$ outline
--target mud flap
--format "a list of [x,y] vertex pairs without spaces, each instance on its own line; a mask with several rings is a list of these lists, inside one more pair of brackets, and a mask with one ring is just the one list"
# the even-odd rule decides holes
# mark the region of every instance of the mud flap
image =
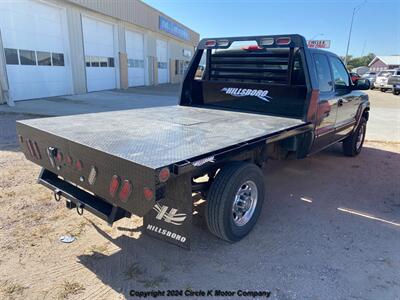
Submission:
[[190,250],[190,244],[192,229],[192,211],[193,207],[192,200],[191,175],[183,175],[178,177],[169,179],[166,185],[165,198],[157,202],[149,212],[144,216],[143,221],[144,231],[149,235],[176,245]]

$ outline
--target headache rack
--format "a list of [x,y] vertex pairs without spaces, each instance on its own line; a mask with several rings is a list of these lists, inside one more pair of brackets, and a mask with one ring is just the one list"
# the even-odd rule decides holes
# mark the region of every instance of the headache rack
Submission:
[[[207,53],[206,68],[203,79],[212,82],[228,82],[282,85],[305,85],[304,72],[302,64],[301,54],[299,50],[306,47],[306,41],[301,35],[288,35],[258,36],[219,38],[214,38],[204,39],[200,41],[197,54],[201,55],[205,50]],[[241,48],[231,49],[232,44],[237,42],[239,43],[248,42],[254,42],[250,46]],[[200,56],[193,59],[193,64],[200,60]]]
[[210,61],[209,76],[211,81],[236,82],[267,83],[287,84],[290,80],[289,67],[293,61],[293,50],[280,49],[274,50],[257,49],[255,50],[227,50],[223,52],[216,52],[211,54]]

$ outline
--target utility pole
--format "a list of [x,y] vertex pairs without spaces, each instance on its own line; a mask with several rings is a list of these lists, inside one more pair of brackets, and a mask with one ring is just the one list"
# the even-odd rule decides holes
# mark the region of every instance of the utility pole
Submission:
[[345,54],[345,59],[344,63],[347,68],[347,65],[348,53],[349,49],[351,36],[353,24],[353,22],[355,14],[366,1],[364,1],[364,2],[357,6],[353,9],[351,21],[349,33],[347,44],[346,55]]

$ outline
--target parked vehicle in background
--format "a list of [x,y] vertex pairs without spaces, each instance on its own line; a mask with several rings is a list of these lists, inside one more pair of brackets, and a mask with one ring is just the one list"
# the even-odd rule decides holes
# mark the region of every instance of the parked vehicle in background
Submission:
[[395,73],[399,70],[384,70],[380,72],[379,72],[376,79],[374,86],[377,88],[379,88],[382,92],[386,92],[388,90],[393,88],[393,86],[389,85],[388,80],[389,77],[396,74]]
[[377,75],[376,72],[369,72],[364,74],[360,77],[363,79],[368,79],[370,82],[370,88],[371,90],[374,89],[375,86],[374,86],[376,79]]
[[357,83],[355,82],[361,78],[362,77],[358,74],[353,72],[348,73],[350,74],[351,80],[353,83]]
[[396,70],[396,73],[388,78],[388,85],[392,86],[392,91],[394,95],[399,95],[400,93],[400,70]]
[[[80,215],[85,209],[111,224],[132,214],[143,217],[143,229],[147,234],[185,248],[189,248],[191,238],[193,213],[200,208],[193,204],[200,198],[205,200],[204,215],[209,231],[225,241],[236,242],[248,234],[257,222],[267,192],[262,167],[270,159],[283,159],[290,156],[302,159],[335,143],[342,142],[344,156],[357,156],[363,147],[370,107],[368,95],[360,91],[369,89],[369,80],[360,78],[354,85],[343,63],[338,56],[327,51],[308,48],[305,38],[299,35],[283,35],[209,39],[200,41],[183,81],[179,105],[40,119],[17,121],[17,130],[22,150],[26,158],[43,167],[38,181],[53,191],[55,200],[59,201],[62,195],[67,201],[67,208],[75,208]],[[206,57],[206,64],[200,80],[195,78],[203,53]],[[237,48],[233,44],[256,41],[256,46]]]

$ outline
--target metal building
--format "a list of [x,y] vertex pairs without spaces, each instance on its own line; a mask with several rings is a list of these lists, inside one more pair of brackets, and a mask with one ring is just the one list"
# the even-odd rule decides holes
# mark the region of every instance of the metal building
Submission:
[[100,1],[80,0],[1,0],[0,8],[0,102],[7,102],[12,105],[14,101],[36,98],[89,92],[117,88],[179,82],[194,52],[194,48],[199,40],[199,34],[193,31],[157,10],[138,0],[104,0]]

